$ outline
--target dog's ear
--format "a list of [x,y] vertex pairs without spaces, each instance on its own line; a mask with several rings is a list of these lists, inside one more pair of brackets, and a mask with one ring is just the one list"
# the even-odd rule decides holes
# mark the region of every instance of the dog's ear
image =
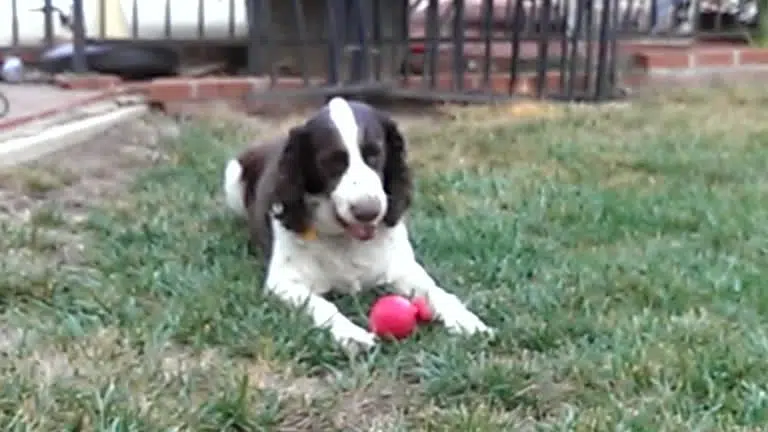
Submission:
[[310,140],[310,135],[302,125],[290,130],[288,139],[278,162],[276,181],[271,202],[270,212],[288,229],[300,234],[306,232],[311,226],[311,214],[305,199],[305,195],[313,151]]
[[405,212],[410,207],[413,191],[411,173],[407,161],[406,143],[396,123],[386,114],[380,112],[380,118],[385,134],[385,152],[386,158],[383,172],[384,176],[384,188],[388,198],[387,212],[384,217],[385,224],[391,227],[397,224]]

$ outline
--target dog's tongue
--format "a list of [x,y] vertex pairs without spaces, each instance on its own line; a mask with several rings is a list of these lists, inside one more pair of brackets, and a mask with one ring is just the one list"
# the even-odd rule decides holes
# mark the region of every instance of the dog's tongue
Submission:
[[372,239],[375,234],[375,225],[361,224],[351,224],[346,227],[347,234],[348,233],[355,238],[362,241],[366,241]]

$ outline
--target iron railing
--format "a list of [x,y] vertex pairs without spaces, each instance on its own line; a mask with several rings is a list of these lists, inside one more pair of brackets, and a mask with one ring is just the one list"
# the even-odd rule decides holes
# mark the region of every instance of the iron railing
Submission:
[[[87,55],[87,47],[162,46],[182,51],[189,46],[220,46],[215,52],[243,74],[265,77],[270,83],[259,97],[311,94],[376,94],[423,99],[465,101],[484,101],[523,96],[600,100],[616,95],[620,40],[636,38],[663,38],[743,35],[757,21],[755,0],[262,0],[151,0],[102,0],[96,1],[72,0],[68,9],[53,0],[49,0],[36,10],[23,0],[8,0],[10,23],[0,47],[5,52],[36,45],[50,48],[65,39],[73,46],[70,69],[78,74],[96,68]],[[31,14],[39,14],[41,27],[36,27]],[[292,91],[286,90],[285,82],[291,82]]]
[[[613,25],[622,39],[643,38],[664,39],[680,37],[702,39],[731,37],[744,37],[750,29],[757,28],[757,0],[617,0],[614,7],[618,9],[617,21]],[[551,0],[550,5],[552,10],[549,14],[549,26],[556,28],[565,27],[568,34],[572,34],[576,24],[578,14],[591,7],[595,16],[599,15],[603,2],[588,0]],[[524,33],[533,34],[539,26],[545,4],[543,0],[522,0],[522,6],[526,19],[522,23]],[[483,0],[465,0],[468,17],[467,21],[470,27],[480,28]],[[503,20],[513,9],[517,0],[494,0],[494,4],[497,12],[494,19]],[[448,26],[455,9],[451,0],[439,1],[438,12],[444,26]],[[425,15],[430,0],[412,0],[412,7],[418,17]]]

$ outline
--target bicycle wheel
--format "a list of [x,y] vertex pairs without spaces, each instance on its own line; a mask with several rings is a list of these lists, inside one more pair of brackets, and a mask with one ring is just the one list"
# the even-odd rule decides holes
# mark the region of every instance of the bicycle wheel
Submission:
[[5,94],[4,94],[0,92],[0,118],[4,117],[9,113],[10,107],[10,102]]

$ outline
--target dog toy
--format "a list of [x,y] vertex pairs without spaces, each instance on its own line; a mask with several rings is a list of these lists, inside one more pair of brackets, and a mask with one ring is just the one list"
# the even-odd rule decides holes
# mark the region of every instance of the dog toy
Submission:
[[418,321],[424,322],[428,322],[434,320],[434,315],[432,311],[426,298],[424,297],[416,297],[412,300],[412,304],[417,308],[417,317]]
[[408,299],[404,297],[396,295],[389,295],[379,298],[373,305],[369,314],[369,331],[384,339],[403,339],[411,335],[416,328],[419,317],[419,308]]

